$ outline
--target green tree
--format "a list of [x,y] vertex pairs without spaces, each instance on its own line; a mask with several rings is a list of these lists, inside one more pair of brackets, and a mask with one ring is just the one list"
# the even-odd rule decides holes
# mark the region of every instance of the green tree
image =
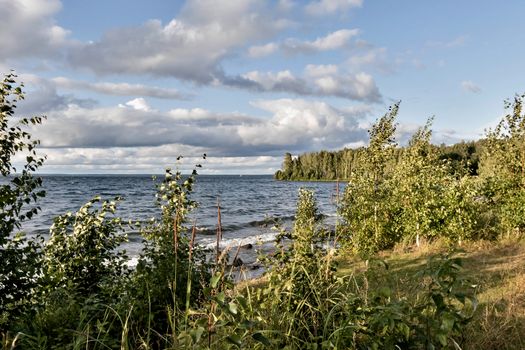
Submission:
[[421,236],[430,239],[439,234],[439,228],[437,224],[438,217],[436,212],[441,206],[440,200],[444,185],[443,181],[448,172],[446,164],[438,159],[437,153],[430,144],[432,119],[429,119],[426,124],[415,132],[401,156],[393,176],[394,186],[394,195],[402,208],[399,223],[401,234],[406,241],[419,243]]
[[392,201],[393,195],[392,168],[391,164],[394,160],[396,143],[395,138],[396,125],[395,120],[398,112],[399,104],[396,104],[369,129],[370,139],[369,146],[365,149],[360,167],[354,170],[351,175],[343,197],[340,212],[344,222],[343,229],[347,242],[357,251],[364,253],[369,253],[390,247],[398,240],[399,233],[396,232],[397,204]]
[[486,145],[481,159],[480,172],[485,184],[484,188],[485,198],[491,201],[497,213],[502,229],[508,234],[514,232],[521,234],[525,229],[525,114],[523,110],[525,95],[516,95],[514,99],[505,101],[506,114],[495,128],[488,131],[486,137]]
[[[16,84],[16,75],[11,73],[4,76],[0,84],[0,245],[0,330],[9,319],[19,315],[30,300],[31,292],[36,285],[36,277],[39,272],[39,263],[40,252],[38,240],[27,240],[20,231],[23,222],[32,218],[39,211],[39,207],[34,204],[38,198],[45,196],[45,192],[40,189],[42,182],[41,178],[33,176],[33,172],[39,168],[44,162],[44,157],[39,156],[36,151],[39,141],[32,139],[27,129],[32,125],[40,124],[44,117],[20,118],[15,115],[17,103],[24,99],[23,84]],[[21,169],[17,169],[13,162],[15,156],[22,158],[24,162]]]

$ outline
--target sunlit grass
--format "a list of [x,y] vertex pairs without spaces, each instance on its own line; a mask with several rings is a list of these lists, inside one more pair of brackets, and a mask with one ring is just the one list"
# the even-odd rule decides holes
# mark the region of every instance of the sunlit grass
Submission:
[[[498,242],[489,242],[483,241],[464,244],[458,253],[463,259],[463,266],[468,277],[477,287],[478,308],[464,335],[464,349],[525,349],[525,241],[509,240]],[[373,290],[386,285],[393,289],[398,297],[411,298],[420,281],[415,278],[415,273],[425,265],[428,258],[444,252],[449,248],[441,242],[432,244],[424,244],[419,247],[398,246],[391,250],[379,253],[379,257],[384,260],[388,269],[374,271],[374,279],[366,278],[367,285],[363,286],[370,262],[354,256],[341,256],[339,260],[338,276],[353,275],[362,288]]]

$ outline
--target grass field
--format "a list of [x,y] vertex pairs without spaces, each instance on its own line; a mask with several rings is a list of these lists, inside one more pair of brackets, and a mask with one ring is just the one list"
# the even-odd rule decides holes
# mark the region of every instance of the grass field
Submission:
[[[463,258],[463,266],[465,274],[470,281],[477,286],[478,305],[471,322],[464,333],[463,349],[525,349],[525,242],[511,241],[496,242],[481,242],[466,244],[456,254]],[[374,270],[374,277],[370,278],[370,262],[351,256],[341,257],[338,273],[342,276],[352,273],[364,292],[387,285],[400,297],[412,298],[416,288],[420,288],[421,282],[415,277],[416,271],[425,265],[430,257],[438,255],[448,250],[444,244],[436,243],[417,247],[398,247],[390,251],[380,253],[379,258],[386,263],[387,268]]]

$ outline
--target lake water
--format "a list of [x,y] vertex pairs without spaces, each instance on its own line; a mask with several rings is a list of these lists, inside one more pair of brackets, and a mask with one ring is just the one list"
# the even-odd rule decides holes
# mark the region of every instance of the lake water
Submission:
[[[253,244],[255,248],[258,241],[269,246],[277,234],[272,228],[272,220],[276,219],[281,220],[284,226],[290,226],[295,212],[295,207],[299,188],[304,187],[313,189],[316,195],[320,212],[325,215],[325,222],[329,225],[335,223],[336,209],[334,203],[336,184],[331,182],[286,182],[276,181],[270,176],[214,176],[198,175],[192,198],[198,202],[200,206],[191,214],[191,220],[195,219],[198,227],[197,243],[210,247],[214,246],[217,223],[217,198],[220,198],[223,238],[221,247],[231,247],[234,251],[238,245]],[[69,211],[75,211],[94,196],[99,195],[104,199],[111,199],[116,196],[122,196],[123,200],[118,207],[118,215],[126,220],[143,221],[160,214],[160,210],[155,203],[155,186],[151,175],[43,175],[43,186],[47,193],[39,202],[42,211],[30,221],[24,224],[24,230],[29,233],[48,234],[53,218]],[[142,239],[136,232],[129,232],[129,242],[124,246],[131,256],[136,256],[140,252]],[[243,249],[240,256],[246,264],[255,263],[255,249],[249,251]]]

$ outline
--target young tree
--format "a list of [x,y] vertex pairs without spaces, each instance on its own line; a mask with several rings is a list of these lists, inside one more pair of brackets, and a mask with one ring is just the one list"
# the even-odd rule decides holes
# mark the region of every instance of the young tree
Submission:
[[[37,242],[33,240],[27,240],[20,231],[23,222],[32,218],[40,210],[35,204],[38,197],[43,197],[46,193],[40,189],[42,182],[41,178],[33,176],[33,172],[43,164],[45,157],[38,156],[36,148],[40,141],[32,139],[27,129],[31,125],[41,124],[43,117],[20,118],[15,115],[16,104],[24,99],[23,84],[16,84],[16,76],[13,72],[5,75],[0,84],[0,240],[0,330],[8,318],[15,316],[21,312],[30,295],[30,291],[34,288],[39,267],[38,260],[40,251]],[[24,162],[21,169],[17,169],[13,163],[16,156]]]
[[348,243],[358,252],[369,253],[392,246],[399,239],[395,224],[397,203],[392,202],[392,164],[394,160],[394,151],[397,144],[395,140],[396,125],[395,121],[400,103],[391,106],[389,111],[375,123],[369,131],[370,137],[370,142],[361,159],[360,166],[351,173],[348,185],[346,187],[340,211],[342,217],[344,221],[344,234],[348,239]]
[[480,173],[485,182],[485,197],[492,201],[496,209],[503,230],[509,234],[513,232],[522,233],[525,229],[525,115],[523,111],[524,95],[515,95],[513,100],[505,100],[505,107],[508,111],[496,127],[487,132],[487,144],[481,160]]

